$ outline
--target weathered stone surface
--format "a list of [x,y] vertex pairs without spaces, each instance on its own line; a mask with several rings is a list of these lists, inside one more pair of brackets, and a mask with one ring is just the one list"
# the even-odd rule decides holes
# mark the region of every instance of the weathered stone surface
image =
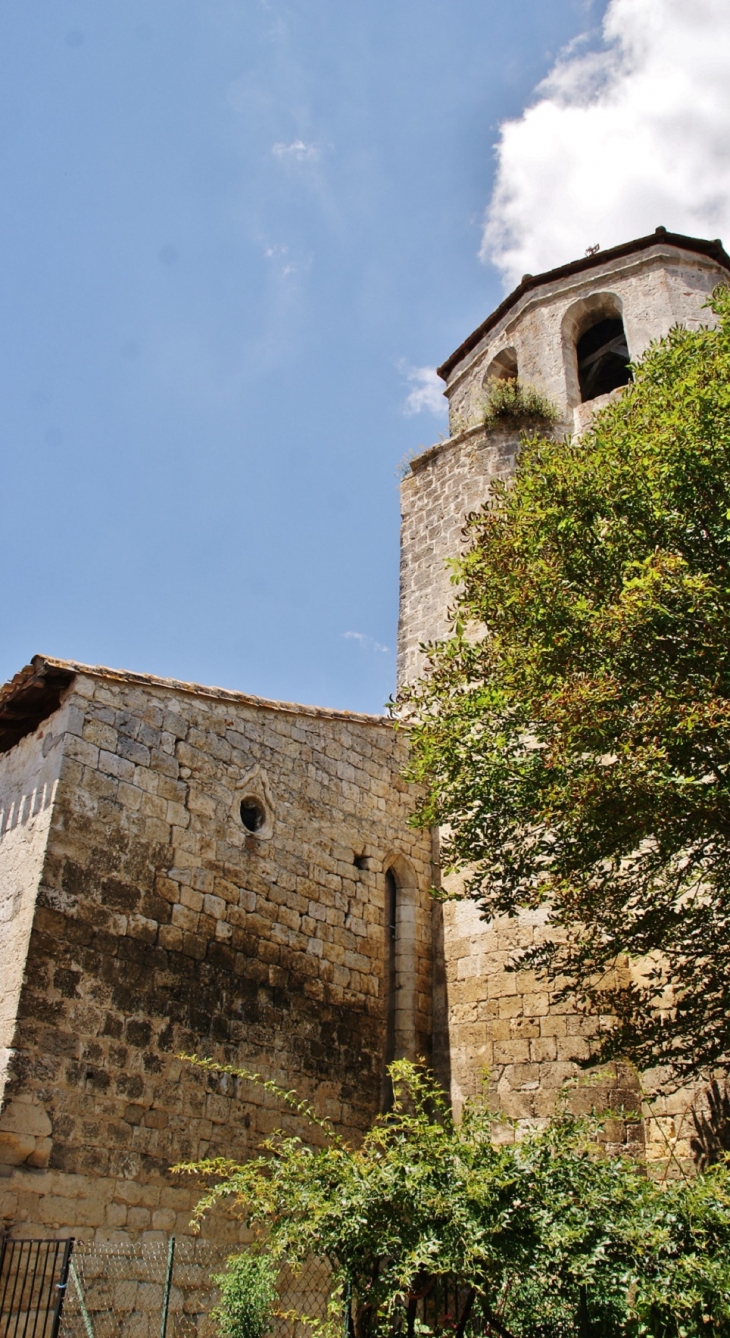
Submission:
[[[78,674],[61,709],[45,725],[55,738],[55,787],[33,855],[18,859],[26,878],[27,926],[15,949],[19,962],[4,1118],[0,1124],[3,1210],[19,1230],[85,1228],[99,1234],[122,1225],[128,1231],[184,1229],[197,1190],[169,1173],[173,1163],[210,1155],[245,1157],[286,1117],[277,1103],[253,1084],[204,1074],[179,1060],[180,1053],[202,1053],[257,1071],[310,1098],[345,1132],[357,1138],[381,1107],[387,1014],[385,872],[394,867],[399,885],[400,985],[396,1011],[400,1052],[429,1054],[431,1030],[431,838],[407,827],[412,801],[398,774],[405,760],[405,742],[385,720],[274,704],[101,673]],[[32,809],[38,789],[38,738],[17,745],[31,761],[19,770],[17,748],[0,760],[0,769],[21,787],[13,812]],[[260,832],[248,832],[240,819],[241,799],[256,794],[267,814]],[[161,1194],[175,1188],[180,1201],[163,1204]]]
[[0,1131],[0,1156],[3,1164],[10,1166],[19,1166],[35,1151],[36,1141],[35,1136],[14,1132]]
[[51,1122],[45,1109],[26,1097],[21,1096],[7,1105],[0,1116],[0,1131],[22,1133],[41,1138],[47,1137],[52,1131]]
[[[194,1051],[253,1069],[314,1100],[339,1129],[357,1138],[382,1104],[386,1043],[398,1054],[431,1056],[458,1108],[488,1073],[495,1103],[518,1121],[545,1118],[587,1047],[591,1027],[530,974],[507,971],[514,950],[538,941],[545,928],[539,914],[485,924],[472,904],[432,905],[427,892],[438,866],[438,840],[407,826],[413,800],[401,778],[407,739],[380,719],[271,702],[198,686],[38,659],[3,692],[3,700],[55,672],[47,718],[36,712],[25,737],[7,715],[0,767],[0,1214],[16,1234],[69,1232],[83,1238],[188,1231],[196,1186],[170,1173],[171,1164],[210,1155],[245,1157],[282,1121],[281,1107],[252,1083],[193,1070],[178,1057]],[[462,548],[464,517],[486,501],[491,479],[509,477],[519,450],[518,430],[487,430],[479,422],[492,361],[508,349],[521,377],[552,398],[560,416],[553,431],[583,431],[603,399],[581,405],[575,345],[586,318],[606,305],[621,313],[632,358],[676,322],[706,323],[705,296],[726,272],[714,258],[658,238],[656,244],[534,286],[501,312],[470,350],[449,361],[450,438],[414,460],[403,483],[399,678],[407,682],[423,668],[422,643],[446,633],[453,588],[445,562]],[[617,1124],[608,1141],[645,1139],[648,1155],[664,1160],[686,1157],[691,1093],[676,1093],[657,1104],[642,1125]],[[617,1066],[597,1086],[577,1085],[574,1105],[637,1106],[635,1076]],[[390,868],[397,879],[396,994],[388,1031],[385,874]],[[262,820],[253,832],[242,825],[241,803],[259,802]],[[209,1229],[222,1241],[236,1241],[238,1225],[219,1216]]]
[[8,1066],[12,1058],[11,1050],[38,888],[41,876],[61,757],[59,724],[54,730],[47,721],[39,730],[18,742],[0,761],[0,848],[3,854],[0,887],[0,1106],[2,1104]]

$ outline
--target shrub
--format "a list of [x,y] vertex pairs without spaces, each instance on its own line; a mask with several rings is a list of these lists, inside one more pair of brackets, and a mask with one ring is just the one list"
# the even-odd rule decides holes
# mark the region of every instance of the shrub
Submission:
[[232,1256],[228,1259],[225,1273],[214,1276],[213,1281],[220,1288],[221,1300],[211,1315],[225,1338],[262,1338],[272,1327],[273,1308],[276,1292],[277,1267],[269,1257],[258,1253],[248,1252]]
[[[197,1218],[224,1199],[232,1199],[238,1216],[273,1260],[267,1283],[262,1255],[240,1255],[223,1306],[225,1338],[260,1338],[268,1309],[250,1297],[272,1296],[274,1268],[287,1263],[296,1272],[312,1256],[330,1265],[328,1320],[311,1320],[294,1311],[285,1317],[308,1326],[314,1338],[342,1338],[345,1318],[348,1338],[589,1338],[730,1338],[730,1166],[725,1160],[693,1179],[656,1184],[643,1165],[626,1157],[606,1156],[601,1144],[603,1121],[595,1117],[575,1118],[563,1111],[514,1142],[505,1142],[515,1126],[491,1112],[483,1095],[467,1101],[458,1124],[437,1081],[422,1068],[402,1059],[389,1067],[394,1093],[393,1110],[377,1119],[357,1147],[349,1143],[290,1092],[279,1092],[284,1104],[313,1120],[316,1146],[280,1131],[265,1141],[259,1155],[240,1165],[222,1158],[183,1168],[206,1176],[210,1187],[196,1209]],[[225,1072],[262,1083],[256,1075],[205,1059],[197,1062],[209,1072]]]
[[515,425],[539,422],[554,422],[558,417],[558,411],[549,398],[541,393],[534,386],[521,382],[518,378],[499,379],[490,383],[484,413],[484,424],[488,427],[503,425]]

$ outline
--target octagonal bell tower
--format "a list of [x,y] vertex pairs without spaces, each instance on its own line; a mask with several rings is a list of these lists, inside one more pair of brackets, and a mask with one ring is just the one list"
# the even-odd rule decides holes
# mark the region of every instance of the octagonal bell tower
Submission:
[[517,376],[550,398],[560,415],[552,430],[560,435],[583,430],[593,414],[630,379],[629,363],[642,355],[652,341],[666,334],[675,323],[694,328],[715,320],[704,304],[716,283],[728,279],[730,259],[720,242],[684,237],[658,228],[655,233],[536,276],[526,275],[518,286],[439,368],[449,403],[450,436],[413,460],[402,486],[401,585],[399,637],[399,683],[410,681],[422,667],[419,644],[444,634],[453,591],[445,561],[460,551],[464,517],[485,502],[491,478],[511,473],[519,446],[520,429],[508,426],[484,429],[484,403],[492,380]]

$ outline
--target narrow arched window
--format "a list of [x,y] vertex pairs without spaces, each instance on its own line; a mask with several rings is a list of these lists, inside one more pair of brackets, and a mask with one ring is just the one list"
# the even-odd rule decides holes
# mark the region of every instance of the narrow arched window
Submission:
[[595,321],[578,339],[576,349],[581,400],[586,402],[629,383],[631,379],[630,358],[623,322],[620,316],[610,316]]
[[385,874],[385,923],[386,945],[386,983],[387,995],[385,1061],[386,1066],[395,1059],[395,1051],[396,1000],[397,980],[396,950],[397,946],[397,912],[398,890],[394,873],[390,868]]
[[393,1094],[387,1066],[399,1058],[416,1059],[416,903],[414,879],[405,861],[400,860],[386,871],[384,892],[385,950],[385,1019],[384,1074],[382,1100],[382,1108],[386,1111],[392,1107]]

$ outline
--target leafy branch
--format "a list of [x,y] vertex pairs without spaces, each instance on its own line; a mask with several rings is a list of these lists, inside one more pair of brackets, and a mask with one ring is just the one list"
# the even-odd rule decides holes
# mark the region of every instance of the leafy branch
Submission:
[[[310,1148],[297,1138],[279,1136],[265,1141],[260,1157],[229,1170],[214,1190],[231,1198],[236,1212],[253,1235],[252,1256],[299,1270],[313,1256],[329,1264],[329,1303],[326,1321],[286,1308],[287,1317],[309,1325],[320,1338],[335,1338],[345,1320],[350,1338],[431,1338],[474,1338],[481,1333],[510,1338],[582,1338],[588,1322],[592,1332],[624,1338],[644,1334],[685,1338],[730,1336],[730,1173],[725,1161],[693,1180],[654,1183],[641,1163],[604,1153],[602,1117],[575,1118],[564,1108],[543,1126],[516,1138],[516,1125],[494,1114],[482,1095],[467,1101],[460,1124],[455,1123],[441,1088],[425,1069],[400,1060],[390,1068],[397,1101],[390,1115],[378,1118],[357,1147],[345,1141]],[[249,1267],[256,1306],[262,1298],[260,1264]],[[205,1162],[196,1169],[205,1177],[211,1168]]]

